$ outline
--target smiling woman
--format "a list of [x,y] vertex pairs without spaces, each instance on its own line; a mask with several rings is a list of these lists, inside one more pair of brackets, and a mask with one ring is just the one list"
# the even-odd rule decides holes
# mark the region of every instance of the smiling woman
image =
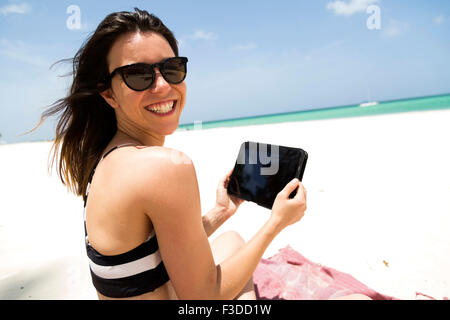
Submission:
[[[255,299],[252,276],[265,250],[277,234],[287,226],[301,219],[306,209],[306,195],[302,184],[295,178],[279,193],[269,220],[247,244],[237,232],[226,232],[210,243],[207,238],[225,221],[234,214],[243,201],[226,193],[231,170],[218,183],[215,206],[205,216],[201,213],[199,190],[195,169],[191,160],[186,154],[164,146],[165,137],[176,130],[186,102],[186,89],[187,57],[179,57],[177,42],[172,32],[155,16],[136,8],[134,12],[119,12],[108,15],[76,54],[73,60],[73,83],[68,96],[59,100],[42,115],[39,126],[46,117],[60,113],[53,150],[53,160],[59,158],[59,174],[63,183],[84,200],[85,244],[93,283],[100,299]],[[297,188],[297,195],[292,200],[287,197]]]
[[[147,145],[164,145],[164,136],[174,132],[178,126],[180,116],[186,102],[186,86],[183,81],[186,74],[186,66],[187,58],[173,56],[174,52],[165,38],[158,33],[152,32],[145,33],[127,33],[119,37],[112,46],[108,55],[109,69],[108,74],[100,88],[101,94],[104,99],[116,112],[117,123],[119,131],[136,138]],[[162,48],[156,51],[152,48]],[[159,72],[154,71],[158,68]]]
[[[103,20],[92,35],[78,51],[73,59],[73,82],[68,96],[59,100],[50,108],[42,114],[40,122],[33,130],[39,127],[46,118],[61,113],[56,129],[53,160],[57,157],[57,148],[61,147],[60,153],[59,170],[63,183],[67,184],[70,190],[81,196],[85,193],[90,170],[92,171],[108,144],[118,131],[120,124],[117,118],[122,116],[124,112],[128,112],[128,103],[122,108],[117,108],[118,105],[114,99],[124,99],[123,95],[133,96],[134,91],[122,92],[114,92],[112,87],[105,91],[104,81],[120,61],[110,61],[122,53],[113,49],[126,50],[131,47],[135,54],[123,59],[129,61],[141,58],[136,56],[136,51],[132,47],[136,44],[141,44],[141,49],[148,50],[142,42],[144,36],[165,45],[165,52],[159,55],[179,56],[177,42],[173,34],[158,18],[138,9],[134,14],[126,12],[113,13]],[[111,86],[123,86],[118,77],[112,77]],[[127,41],[135,41],[134,45],[128,42],[128,48],[120,45],[127,45]],[[139,98],[134,95],[134,101]]]

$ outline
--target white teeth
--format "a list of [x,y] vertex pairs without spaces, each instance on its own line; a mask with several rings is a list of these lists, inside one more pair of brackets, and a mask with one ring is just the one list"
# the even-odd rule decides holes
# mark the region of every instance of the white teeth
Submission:
[[166,113],[172,110],[174,103],[174,101],[170,101],[150,108],[150,106],[147,106],[146,109],[153,112],[160,113]]

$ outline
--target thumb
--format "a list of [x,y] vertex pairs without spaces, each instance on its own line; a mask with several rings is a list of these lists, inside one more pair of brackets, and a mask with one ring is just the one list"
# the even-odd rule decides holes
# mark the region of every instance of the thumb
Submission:
[[223,187],[227,188],[229,181],[229,180],[234,169],[233,167],[226,175],[222,177],[222,178],[219,182],[219,186],[225,186]]
[[292,193],[299,184],[299,179],[295,178],[289,182],[279,193],[280,196],[284,198],[288,198],[288,196]]

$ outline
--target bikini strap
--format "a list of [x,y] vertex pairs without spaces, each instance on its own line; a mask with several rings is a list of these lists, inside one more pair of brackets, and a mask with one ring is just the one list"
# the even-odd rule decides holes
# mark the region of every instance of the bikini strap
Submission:
[[125,143],[127,144],[122,144],[114,147],[109,150],[109,151],[104,154],[100,161],[103,159],[110,153],[114,150],[121,147],[129,145],[131,145],[138,146],[134,143]]

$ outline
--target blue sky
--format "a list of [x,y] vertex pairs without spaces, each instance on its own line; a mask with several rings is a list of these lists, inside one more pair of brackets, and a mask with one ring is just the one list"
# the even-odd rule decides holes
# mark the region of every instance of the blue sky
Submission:
[[[355,104],[368,100],[386,100],[446,93],[450,93],[450,1],[324,0],[307,1],[297,0],[268,1],[264,0],[190,1],[182,0],[124,1],[0,0],[0,139],[9,143],[53,138],[56,121],[50,118],[37,132],[23,136],[18,135],[33,127],[47,106],[66,94],[71,79],[58,77],[71,69],[69,65],[49,69],[50,65],[63,58],[71,58],[104,17],[114,11],[131,10],[135,7],[146,10],[158,16],[174,33],[180,43],[180,55],[189,57],[187,82],[188,91],[187,102],[180,123],[187,123]],[[72,5],[77,5],[80,11],[80,28],[68,28],[67,21],[73,13],[66,11]],[[369,5],[375,5],[379,10],[379,29],[368,29],[367,22],[375,11],[365,12]]]

